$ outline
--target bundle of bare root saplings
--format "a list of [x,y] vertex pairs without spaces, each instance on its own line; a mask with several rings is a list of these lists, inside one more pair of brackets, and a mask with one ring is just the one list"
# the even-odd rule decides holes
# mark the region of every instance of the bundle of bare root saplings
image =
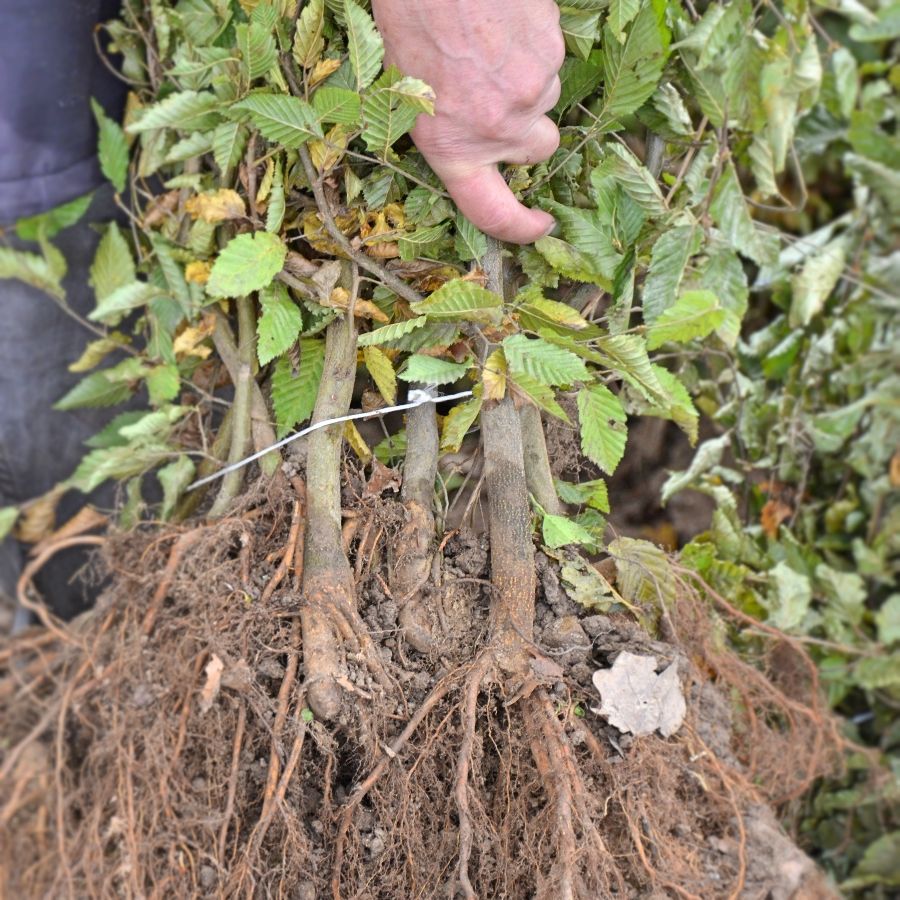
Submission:
[[[776,817],[838,763],[842,743],[821,699],[816,669],[798,641],[762,624],[651,543],[610,533],[607,481],[627,451],[627,424],[637,416],[665,417],[696,441],[699,422],[681,360],[719,372],[738,337],[750,266],[763,265],[776,248],[751,222],[725,124],[715,127],[678,92],[699,45],[692,15],[675,4],[644,3],[624,19],[589,1],[566,9],[569,51],[559,109],[564,144],[548,165],[507,170],[510,187],[556,215],[563,234],[520,249],[491,242],[458,213],[406,135],[417,116],[434,113],[430,87],[383,64],[383,45],[366,8],[350,0],[181,0],[177,4],[128,2],[107,31],[133,95],[122,127],[99,112],[101,161],[128,218],[105,229],[93,268],[95,335],[81,362],[87,374],[60,407],[131,402],[94,441],[65,488],[88,492],[109,478],[123,485],[116,522],[99,535],[90,512],[43,536],[19,584],[19,598],[43,624],[1,646],[0,878],[10,896],[395,898],[831,897],[831,890]],[[34,575],[58,550],[92,543],[96,606],[71,624],[56,622],[33,587]],[[543,434],[546,416],[568,429],[571,457],[549,460]],[[807,53],[812,39],[798,26],[789,52]],[[316,428],[272,450],[309,421]]]

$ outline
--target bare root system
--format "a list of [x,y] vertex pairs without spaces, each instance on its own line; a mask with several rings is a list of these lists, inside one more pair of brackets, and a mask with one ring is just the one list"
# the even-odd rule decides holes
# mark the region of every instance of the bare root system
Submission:
[[[515,487],[501,461],[517,448],[492,448],[490,413],[485,419],[486,485],[503,503],[491,508],[493,584],[475,545],[458,537],[442,542],[440,560],[466,628],[453,628],[430,655],[410,651],[383,616],[392,601],[377,567],[352,587],[352,609],[335,601],[329,579],[310,580],[309,513],[314,501],[296,477],[290,490],[247,497],[243,507],[211,525],[108,537],[96,564],[112,577],[96,609],[71,625],[24,635],[0,649],[0,703],[5,729],[0,758],[0,880],[10,897],[118,897],[480,898],[721,897],[787,896],[816,877],[811,863],[780,830],[769,809],[797,796],[834,763],[835,734],[818,701],[814,673],[800,645],[760,630],[758,667],[741,661],[713,636],[757,624],[684,574],[676,606],[666,611],[667,643],[654,642],[626,617],[610,618],[590,649],[565,659],[543,644],[535,616],[530,534],[521,532]],[[684,727],[671,739],[622,736],[594,713],[589,674],[625,647],[678,660],[690,712]],[[306,612],[297,601],[299,585],[327,602],[328,620],[345,647],[335,678],[344,700],[330,722],[310,712],[315,677]],[[496,405],[499,424],[516,410]],[[382,676],[373,670],[366,653],[376,655]]]

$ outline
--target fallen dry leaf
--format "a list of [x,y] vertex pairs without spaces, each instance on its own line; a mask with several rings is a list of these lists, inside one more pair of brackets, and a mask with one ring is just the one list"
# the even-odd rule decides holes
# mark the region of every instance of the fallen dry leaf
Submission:
[[655,669],[657,664],[655,657],[638,655],[624,650],[617,658],[612,668],[597,670],[593,676],[593,684],[600,694],[602,703],[597,712],[620,731],[637,735],[648,735],[658,730],[665,738],[679,731],[686,713],[686,705],[677,671],[677,663],[673,663],[657,676]]

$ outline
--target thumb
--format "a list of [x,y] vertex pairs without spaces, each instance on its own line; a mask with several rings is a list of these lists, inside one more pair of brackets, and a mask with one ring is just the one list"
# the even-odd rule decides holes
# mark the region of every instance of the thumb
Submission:
[[543,211],[529,208],[518,202],[496,166],[484,166],[463,174],[445,174],[442,179],[448,191],[462,213],[477,227],[486,233],[500,240],[521,244],[528,244],[546,235],[555,225],[554,217]]

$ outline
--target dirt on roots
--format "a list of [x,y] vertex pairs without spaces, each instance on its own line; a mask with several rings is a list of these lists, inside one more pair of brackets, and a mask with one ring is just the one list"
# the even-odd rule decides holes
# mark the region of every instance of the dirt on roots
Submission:
[[[401,504],[381,498],[355,506],[358,522],[344,531],[354,568],[358,610],[389,677],[389,690],[360,659],[347,654],[340,715],[328,724],[313,717],[308,707],[300,624],[301,504],[290,490],[249,498],[239,513],[217,523],[108,536],[98,553],[97,566],[109,577],[96,608],[75,622],[25,634],[0,647],[0,704],[4,725],[0,759],[0,881],[9,897],[95,897],[488,898],[773,898],[833,896],[811,862],[782,831],[774,816],[836,764],[838,737],[819,700],[815,670],[799,645],[758,625],[683,574],[677,604],[663,612],[660,640],[653,640],[628,617],[590,615],[559,590],[555,564],[541,556],[535,635],[528,637],[533,677],[510,681],[495,647],[489,646],[490,563],[484,535],[452,534],[443,541],[424,595],[434,620],[435,647],[424,655],[401,640],[386,551],[404,523]],[[689,707],[685,724],[672,738],[624,736],[599,717],[591,675],[626,650],[656,656],[660,669],[676,660]],[[753,666],[727,650],[726,629],[750,627],[760,631],[760,657]]]

